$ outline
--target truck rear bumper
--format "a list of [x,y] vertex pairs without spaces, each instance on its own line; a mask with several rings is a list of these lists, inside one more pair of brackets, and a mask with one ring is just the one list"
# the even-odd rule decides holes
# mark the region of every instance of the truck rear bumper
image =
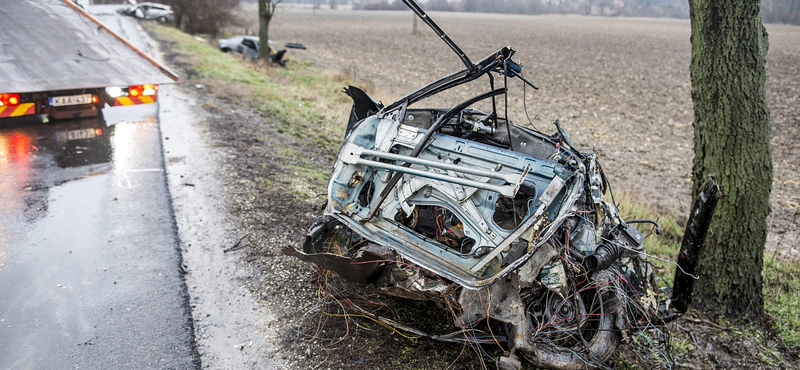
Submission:
[[136,96],[138,97],[127,96],[117,97],[114,101],[114,106],[123,106],[154,103],[157,101],[157,95],[150,95],[148,96]]
[[0,106],[0,118],[13,117],[35,114],[36,112],[36,103],[23,103],[18,105],[4,106]]

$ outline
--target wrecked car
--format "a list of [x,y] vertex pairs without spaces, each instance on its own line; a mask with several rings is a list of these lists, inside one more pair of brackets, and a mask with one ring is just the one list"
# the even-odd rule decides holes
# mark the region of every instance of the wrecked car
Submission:
[[174,21],[174,11],[170,6],[162,4],[146,2],[138,3],[134,3],[128,7],[119,9],[118,12],[123,15],[131,16],[136,18],[148,20],[156,20],[161,23]]
[[[579,369],[597,366],[609,358],[623,338],[659,317],[653,270],[643,249],[644,236],[632,225],[643,220],[623,220],[613,199],[613,193],[596,155],[575,147],[557,120],[552,135],[511,123],[507,113],[508,80],[516,79],[533,88],[538,88],[522,73],[522,67],[512,59],[516,51],[505,46],[475,63],[435,24],[413,0],[403,0],[461,59],[465,67],[387,105],[374,101],[363,90],[350,86],[344,90],[354,101],[346,131],[346,137],[334,164],[328,186],[326,210],[310,226],[301,252],[290,247],[285,252],[380,293],[413,299],[443,302],[454,309],[453,324],[468,333],[486,318],[505,323],[505,355],[497,361],[501,367],[516,369],[522,360],[546,368]],[[475,83],[488,80],[488,90],[448,109],[417,107],[417,103],[465,83]],[[480,111],[477,105],[490,107]]]
[[[253,61],[257,61],[259,57],[260,42],[260,38],[256,36],[250,36],[244,35],[242,36],[236,36],[226,39],[220,39],[218,42],[219,49],[224,52],[228,52],[233,51],[243,55]],[[279,65],[284,66],[287,64],[284,58],[286,52],[285,48],[276,52],[271,45],[277,44],[272,40],[268,40],[269,47],[270,49],[271,61]]]

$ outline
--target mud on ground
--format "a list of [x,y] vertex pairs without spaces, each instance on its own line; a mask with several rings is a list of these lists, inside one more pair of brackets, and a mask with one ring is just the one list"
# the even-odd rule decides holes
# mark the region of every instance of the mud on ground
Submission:
[[[692,148],[692,117],[688,69],[689,31],[687,22],[662,20],[436,14],[436,19],[475,60],[505,45],[513,45],[528,71],[527,76],[542,87],[537,93],[528,89],[525,103],[533,125],[550,132],[550,121],[560,118],[580,147],[597,149],[615,189],[645,200],[681,219],[688,213]],[[284,349],[276,353],[291,369],[382,369],[495,368],[483,355],[463,346],[422,339],[411,340],[362,318],[347,326],[341,318],[319,314],[316,285],[319,277],[309,266],[279,253],[285,245],[300,245],[306,226],[322,209],[318,197],[310,203],[291,194],[291,170],[277,159],[282,146],[299,146],[294,138],[281,132],[280,123],[229,94],[230,86],[189,78],[187,85],[204,84],[196,93],[201,106],[210,113],[209,128],[224,166],[230,210],[241,222],[242,234],[249,234],[248,248],[241,252],[257,272],[247,283],[266,305],[284,318]],[[293,57],[303,58],[352,78],[386,103],[462,66],[434,35],[411,36],[411,13],[316,12],[291,10],[280,12],[273,21],[273,38],[281,42],[296,41],[308,45],[308,51],[291,51]],[[772,48],[769,60],[769,97],[776,136],[773,140],[776,169],[772,242],[794,240],[798,227],[792,216],[798,207],[798,158],[800,153],[797,104],[800,45],[791,42],[800,34],[798,27],[770,27]],[[719,335],[729,331],[695,318],[678,321],[671,330],[691,349],[677,352],[678,363],[688,368],[774,368],[758,351],[764,346]],[[442,329],[434,316],[445,312],[429,305],[408,301],[398,307],[404,317],[430,317],[417,324],[429,329]],[[327,169],[329,153],[319,153],[316,148],[298,148]],[[464,89],[433,105],[446,106],[472,95]],[[516,122],[528,122],[523,111],[509,108]],[[190,65],[183,65],[184,75],[193,76]],[[522,106],[521,94],[509,105]],[[179,56],[172,61],[181,65]]]

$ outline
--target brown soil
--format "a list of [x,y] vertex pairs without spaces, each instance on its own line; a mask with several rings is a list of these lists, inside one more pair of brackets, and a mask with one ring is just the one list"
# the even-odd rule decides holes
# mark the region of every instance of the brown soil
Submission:
[[[555,131],[550,123],[559,118],[578,147],[592,148],[599,152],[613,187],[681,220],[687,219],[691,200],[691,173],[693,153],[692,107],[689,72],[690,51],[690,28],[687,20],[562,16],[527,16],[451,13],[433,13],[434,18],[448,34],[475,61],[507,44],[517,50],[516,59],[523,62],[527,77],[540,86],[540,91],[527,90],[528,115],[535,126],[546,132]],[[385,102],[390,102],[411,91],[463,67],[458,58],[428,29],[420,23],[420,35],[412,35],[412,14],[408,12],[364,12],[287,9],[276,14],[272,28],[272,38],[281,42],[301,42],[309,47],[306,51],[289,51],[292,56],[309,60],[347,76]],[[773,210],[767,249],[800,260],[800,249],[795,246],[800,230],[796,215],[800,208],[800,61],[800,26],[767,25],[770,40],[767,89],[773,127],[774,182],[771,200]],[[509,103],[509,114],[516,124],[527,124],[520,84],[516,83],[517,93]],[[431,101],[429,106],[447,106],[464,100],[477,90],[462,89],[444,99]]]

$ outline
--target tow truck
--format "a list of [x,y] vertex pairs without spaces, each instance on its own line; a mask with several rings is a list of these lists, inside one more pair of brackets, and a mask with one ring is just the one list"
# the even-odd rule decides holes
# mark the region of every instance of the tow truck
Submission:
[[41,114],[54,119],[64,119],[97,116],[102,107],[156,103],[159,85],[180,82],[179,76],[134,46],[70,0],[21,0],[4,2],[0,9],[0,123],[6,118]]

